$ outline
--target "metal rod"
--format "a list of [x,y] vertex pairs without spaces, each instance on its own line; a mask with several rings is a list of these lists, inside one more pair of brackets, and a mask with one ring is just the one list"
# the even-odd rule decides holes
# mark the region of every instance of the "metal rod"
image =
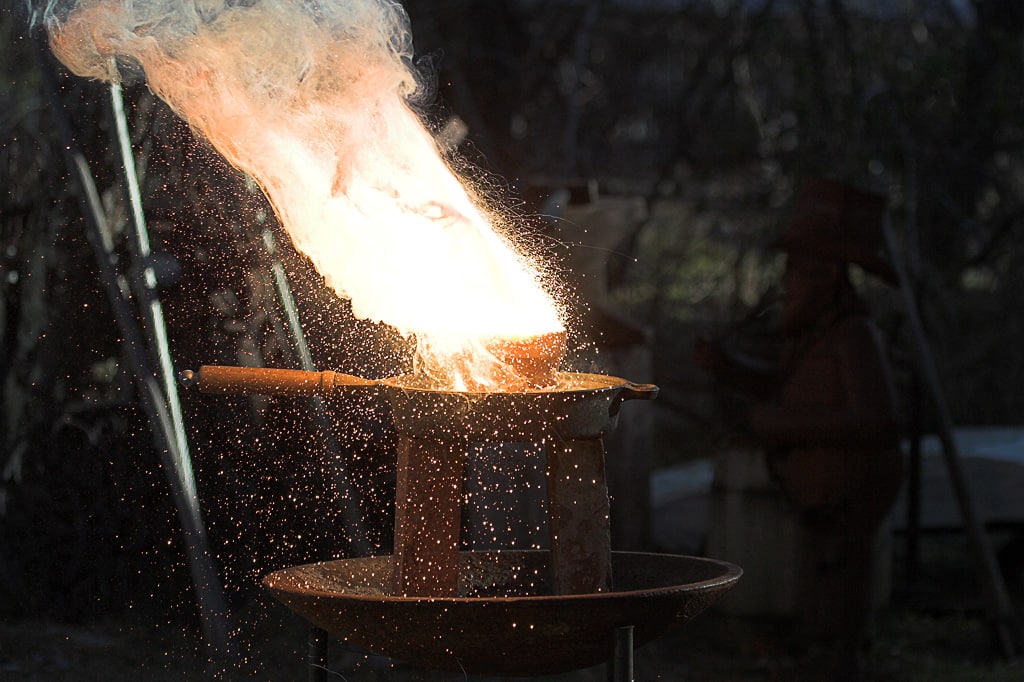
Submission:
[[945,462],[952,486],[983,581],[990,615],[1002,653],[1008,659],[1014,658],[1016,649],[1016,629],[1015,616],[1009,594],[999,569],[993,549],[984,526],[979,518],[961,466],[961,456],[953,432],[953,420],[941,386],[937,369],[917,308],[907,274],[898,255],[888,215],[883,218],[883,232],[888,252],[898,277],[905,308],[917,351],[915,357],[921,377],[924,381],[937,413],[937,425]]
[[205,528],[198,512],[189,502],[188,490],[195,490],[185,483],[175,468],[179,458],[170,416],[151,367],[151,359],[145,351],[148,347],[132,312],[132,292],[124,276],[117,272],[110,231],[92,173],[77,143],[69,120],[58,95],[59,89],[52,73],[47,50],[36,37],[33,41],[45,96],[51,103],[50,110],[59,136],[66,166],[81,190],[80,199],[86,235],[94,254],[100,280],[122,339],[122,352],[137,382],[139,398],[148,417],[158,453],[162,461],[181,524],[204,634],[211,646],[225,654],[230,647],[227,611],[219,580],[206,543]]
[[635,682],[633,659],[634,648],[633,643],[634,625],[616,627],[613,636],[613,657],[609,669],[608,682]]
[[[358,490],[352,485],[346,458],[333,434],[333,421],[328,414],[322,398],[317,394],[309,398],[315,421],[333,461],[334,482],[342,508],[342,519],[345,527],[346,539],[350,555],[359,556],[369,554],[371,550],[364,521],[361,513],[362,501]],[[314,372],[315,368],[285,268],[277,255],[276,241],[272,230],[267,228],[262,231],[262,240],[268,256],[278,298],[286,317],[294,351],[302,369],[308,372]]]
[[921,382],[919,377],[915,375],[912,379],[910,391],[908,421],[910,428],[909,437],[910,447],[908,455],[906,523],[906,579],[909,584],[914,584],[919,577],[920,559],[922,462],[921,440],[922,436],[922,408]]
[[328,670],[327,666],[328,660],[328,632],[314,625],[310,627],[308,643],[308,651],[307,658],[309,682],[326,682]]
[[156,293],[157,281],[151,262],[151,248],[124,106],[122,89],[118,81],[110,84],[111,105],[116,125],[116,137],[121,156],[123,177],[131,209],[133,229],[131,233],[137,259],[138,285],[137,290],[159,369],[159,377],[171,417],[174,437],[177,443],[177,468],[181,473],[188,500],[194,504],[198,512],[198,502],[187,439],[169,346],[162,305]]
[[271,260],[270,264],[277,294],[285,313],[294,348],[302,369],[308,371],[316,371],[302,326],[297,307],[284,267],[277,255],[277,247],[275,238],[271,229],[265,228],[261,234],[264,247]]
[[336,378],[341,377],[340,384],[351,386],[373,386],[374,382],[336,373],[330,370],[322,372],[308,372],[304,370],[225,366],[201,366],[198,371],[184,370],[181,374],[181,380],[187,385],[194,385],[200,392],[218,394],[285,396],[297,396],[332,395],[336,389]]
[[139,347],[148,349],[151,358],[155,357],[159,389],[146,377],[142,377],[155,403],[161,406],[161,424],[169,444],[166,456],[171,459],[172,466],[166,474],[176,492],[175,499],[184,524],[189,565],[201,614],[201,625],[208,641],[223,653],[230,648],[227,603],[209,548],[204,521],[202,515],[169,345],[162,305],[157,294],[157,281],[151,262],[151,248],[120,83],[116,81],[110,84],[110,102],[115,121],[116,139],[121,157],[121,166],[132,217],[131,243],[137,259],[134,293],[141,309],[149,343]]

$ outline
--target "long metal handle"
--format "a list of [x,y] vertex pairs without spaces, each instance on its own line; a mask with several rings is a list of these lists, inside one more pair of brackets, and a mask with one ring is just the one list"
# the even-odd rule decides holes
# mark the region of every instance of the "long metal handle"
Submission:
[[369,387],[377,385],[377,381],[331,371],[313,372],[300,370],[204,365],[197,371],[186,370],[180,377],[186,385],[194,385],[200,392],[218,394],[292,396],[330,396],[340,387]]

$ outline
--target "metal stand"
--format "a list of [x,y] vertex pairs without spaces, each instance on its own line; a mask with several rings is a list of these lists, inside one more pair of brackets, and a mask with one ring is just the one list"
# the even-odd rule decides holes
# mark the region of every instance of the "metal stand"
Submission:
[[[401,435],[397,447],[392,596],[457,597],[459,581],[459,541],[467,440],[442,440]],[[552,593],[560,595],[609,592],[612,587],[609,506],[605,469],[603,442],[600,438],[562,441],[555,439],[545,442],[547,457],[546,478],[550,533]]]
[[922,325],[907,274],[898,255],[888,216],[884,216],[883,231],[887,250],[893,266],[897,273],[907,315],[917,349],[916,358],[919,372],[935,408],[943,455],[953,489],[978,566],[984,586],[988,609],[1003,656],[1010,660],[1016,656],[1018,629],[1012,603],[998,566],[992,546],[983,524],[979,518],[961,466],[961,457],[953,432],[953,421],[942,389],[934,359]]
[[119,271],[110,228],[90,169],[76,142],[70,122],[61,103],[46,51],[37,38],[35,48],[46,95],[53,104],[48,108],[54,118],[68,170],[80,185],[86,234],[94,253],[101,281],[122,339],[124,357],[134,376],[140,401],[148,417],[182,526],[187,556],[204,635],[208,643],[221,653],[230,653],[230,630],[225,596],[208,545],[205,525],[201,513],[166,340],[166,329],[155,290],[156,281],[149,259],[148,241],[125,121],[119,86],[111,86],[111,100],[123,162],[124,179],[132,208],[134,231],[135,278],[131,279]]
[[400,435],[397,448],[393,562],[391,594],[395,596],[456,597],[458,592],[459,574],[459,539],[461,524],[461,510],[465,459],[465,442],[449,442]]
[[630,625],[617,628],[614,633],[613,656],[609,669],[609,682],[634,682],[633,655],[633,638],[634,626]]
[[605,455],[602,438],[564,441],[553,439],[546,444],[546,476],[552,570],[552,588],[554,594],[585,594],[611,591],[613,579],[611,565],[610,508],[605,469]]
[[326,631],[316,626],[311,626],[309,634],[307,659],[308,669],[308,682],[326,682],[327,678],[328,640],[328,635]]

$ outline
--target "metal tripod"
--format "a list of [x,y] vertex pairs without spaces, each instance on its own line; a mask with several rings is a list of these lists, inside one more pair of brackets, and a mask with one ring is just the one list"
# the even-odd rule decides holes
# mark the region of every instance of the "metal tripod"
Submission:
[[987,608],[1003,657],[1013,659],[1016,655],[1019,632],[1010,596],[998,566],[992,546],[984,526],[977,513],[961,464],[961,455],[953,433],[953,421],[940,381],[934,358],[921,321],[908,274],[899,255],[888,215],[882,220],[886,249],[898,277],[901,294],[916,349],[917,370],[935,408],[943,456],[953,489],[978,566],[979,573],[984,585]]

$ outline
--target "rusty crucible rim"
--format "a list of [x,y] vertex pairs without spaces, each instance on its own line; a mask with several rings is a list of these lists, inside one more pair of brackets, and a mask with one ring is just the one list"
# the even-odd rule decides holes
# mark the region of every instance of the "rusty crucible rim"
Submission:
[[428,385],[421,376],[404,375],[375,380],[332,371],[312,372],[293,370],[206,365],[195,371],[182,372],[182,379],[205,393],[230,395],[319,396],[330,398],[375,397],[388,406],[395,429],[399,434],[443,440],[467,440],[479,442],[536,442],[553,438],[563,440],[600,438],[615,426],[621,404],[630,400],[653,400],[660,391],[656,385],[636,383],[609,375],[566,372],[556,373],[557,385],[552,387],[490,392],[440,389]]

